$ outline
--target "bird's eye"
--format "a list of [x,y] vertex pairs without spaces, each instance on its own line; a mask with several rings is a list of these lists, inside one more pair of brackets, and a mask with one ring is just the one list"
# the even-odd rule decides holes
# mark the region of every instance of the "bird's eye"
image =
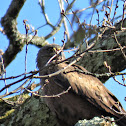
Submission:
[[54,52],[54,51],[53,47],[49,47],[51,48],[48,48],[49,53],[50,52]]

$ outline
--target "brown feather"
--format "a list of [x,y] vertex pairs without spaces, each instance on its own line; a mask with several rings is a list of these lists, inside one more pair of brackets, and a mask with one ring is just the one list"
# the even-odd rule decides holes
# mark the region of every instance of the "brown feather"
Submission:
[[[125,113],[125,112],[121,104],[118,100],[97,78],[90,75],[87,75],[83,73],[78,71],[79,70],[86,72],[88,71],[84,68],[80,66],[76,65],[72,65],[59,74],[55,76],[50,77],[41,79],[41,84],[43,85],[46,83],[45,80],[48,79],[48,83],[44,88],[43,90],[46,95],[55,95],[60,93],[66,90],[71,86],[71,90],[67,93],[62,95],[59,97],[49,98],[45,98],[45,101],[49,107],[52,112],[56,115],[58,120],[59,120],[60,125],[65,126],[72,126],[80,119],[90,119],[94,117],[94,116],[98,116],[100,117],[101,115],[115,117],[115,119],[119,119],[124,115],[121,115],[121,111]],[[48,50],[48,48],[50,48],[50,45],[46,45],[48,46],[44,47],[39,51],[37,59],[37,67],[38,65],[40,75],[45,75],[50,74],[62,69],[68,65],[68,63],[66,62],[56,64],[57,61],[61,60],[61,56],[58,56],[57,59],[53,60],[50,64],[52,64],[48,69],[44,70],[43,68],[44,66],[47,62],[54,54],[52,55]],[[122,118],[118,123],[123,126],[125,126],[126,122],[126,118]],[[57,45],[53,44],[52,46],[57,47]]]

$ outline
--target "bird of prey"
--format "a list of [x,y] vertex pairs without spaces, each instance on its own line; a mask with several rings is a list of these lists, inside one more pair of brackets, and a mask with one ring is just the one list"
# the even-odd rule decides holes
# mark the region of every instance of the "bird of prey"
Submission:
[[[126,120],[125,113],[126,113],[121,104],[115,96],[104,86],[100,80],[95,77],[91,75],[84,74],[83,72],[78,72],[81,71],[87,72],[88,71],[84,68],[80,66],[75,64],[68,67],[69,62],[62,62],[65,58],[62,52],[58,54],[57,52],[62,48],[58,45],[54,44],[50,44],[41,48],[37,56],[37,65],[39,69],[39,72],[40,76],[43,75],[49,75],[44,78],[41,78],[40,82],[43,86],[42,90],[46,96],[53,96],[49,97],[45,98],[45,101],[48,106],[52,112],[56,115],[57,119],[59,122],[60,126],[73,126],[78,120],[83,119],[91,119],[96,116],[101,117],[102,115],[104,116],[108,116],[113,117],[119,121],[115,122],[121,126],[126,126]],[[53,97],[55,95],[59,94],[67,90],[70,86],[71,88],[68,92],[63,94],[58,97]],[[55,72],[59,71],[61,70],[62,71],[57,74]],[[45,68],[46,65],[46,70]]]

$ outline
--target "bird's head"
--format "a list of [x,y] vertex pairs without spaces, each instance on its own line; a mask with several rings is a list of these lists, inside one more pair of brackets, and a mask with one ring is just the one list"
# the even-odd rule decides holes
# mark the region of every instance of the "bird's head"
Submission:
[[47,45],[41,48],[38,53],[37,58],[37,64],[38,68],[40,68],[44,67],[44,66],[52,61],[57,59],[58,60],[64,60],[65,58],[65,57],[61,49],[61,46],[60,46],[56,44],[51,44]]

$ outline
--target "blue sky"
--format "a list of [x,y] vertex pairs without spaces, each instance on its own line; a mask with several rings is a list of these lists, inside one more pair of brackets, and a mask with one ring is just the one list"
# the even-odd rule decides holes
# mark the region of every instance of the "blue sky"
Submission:
[[[18,24],[18,30],[23,34],[25,34],[25,28],[24,30],[23,20],[26,19],[28,20],[29,24],[30,24],[36,28],[45,24],[45,21],[41,13],[41,9],[39,5],[38,4],[38,0],[27,0],[21,11],[17,20]],[[25,59],[25,46],[23,50],[23,51],[19,53],[14,61],[6,68],[7,74],[7,76],[13,76],[18,75],[22,73],[24,73]],[[126,101],[125,103],[124,98],[126,95],[126,87],[121,86],[118,84],[112,79],[112,78],[108,80],[105,85],[121,102],[126,111]],[[59,11],[59,7],[57,1],[58,0],[46,0],[45,5],[46,3],[46,12],[48,15],[51,23],[55,24],[60,16]],[[37,69],[36,66],[36,56],[38,52],[39,48],[36,47],[32,45],[29,45],[28,48],[27,71],[29,71]],[[61,40],[63,39],[63,35],[64,31],[63,26],[58,33],[49,39],[48,40],[49,44],[53,42],[53,37],[55,37],[55,43],[62,45],[60,44],[62,44]],[[1,1],[0,8],[0,19],[6,12],[7,8],[8,8],[11,1],[12,0],[3,0],[5,1]],[[4,52],[7,48],[8,44],[8,39],[4,35],[0,33],[0,50],[1,48]],[[81,9],[86,7],[89,5],[88,0],[86,1],[78,0],[73,8],[76,9]],[[38,30],[38,36],[44,36],[48,34],[51,30],[47,25],[43,30],[43,28]],[[10,90],[15,88],[19,85],[17,83],[15,86],[11,87],[11,89]],[[7,83],[8,84],[12,82],[13,81],[8,80]],[[120,9],[119,8],[120,13],[122,13],[122,9]],[[86,15],[84,16],[87,17],[86,21],[87,20],[88,21],[88,16]],[[96,21],[97,20],[93,20],[94,25]],[[35,80],[33,81],[37,82],[40,80]],[[122,3],[120,3],[121,8],[122,8]],[[71,55],[67,53],[66,53],[67,56]],[[121,80],[120,76],[119,79]],[[0,82],[1,83],[3,84],[3,82]],[[0,26],[1,28],[1,24]]]

